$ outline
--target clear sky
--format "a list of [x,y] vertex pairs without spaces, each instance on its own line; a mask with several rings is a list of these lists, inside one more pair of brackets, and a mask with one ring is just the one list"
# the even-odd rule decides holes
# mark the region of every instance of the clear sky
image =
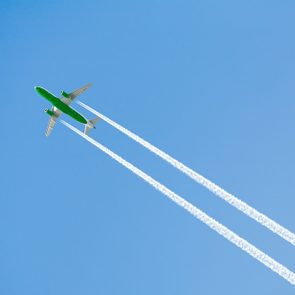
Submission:
[[[109,294],[294,294],[294,287],[185,212],[141,180],[59,123],[49,138],[44,137],[48,117],[43,111],[50,104],[34,91],[34,85],[41,85],[57,95],[63,90],[69,92],[89,82],[94,84],[80,99],[145,138],[288,228],[295,232],[294,208],[295,120],[295,76],[294,1],[79,1],[3,1],[0,5],[0,53],[1,117],[2,126],[0,183],[0,294],[14,295]],[[295,272],[295,248],[236,210],[103,122],[92,132],[92,136],[163,183]],[[88,117],[93,116],[77,105],[73,106]],[[71,119],[63,116],[69,122],[82,128]]]

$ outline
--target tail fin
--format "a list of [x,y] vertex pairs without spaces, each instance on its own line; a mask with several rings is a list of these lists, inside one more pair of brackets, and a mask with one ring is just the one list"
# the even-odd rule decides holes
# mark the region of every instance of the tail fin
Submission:
[[88,135],[88,134],[90,130],[90,129],[94,128],[95,130],[95,125],[101,118],[99,117],[97,117],[93,119],[88,121],[88,122],[85,126],[84,130],[84,134]]

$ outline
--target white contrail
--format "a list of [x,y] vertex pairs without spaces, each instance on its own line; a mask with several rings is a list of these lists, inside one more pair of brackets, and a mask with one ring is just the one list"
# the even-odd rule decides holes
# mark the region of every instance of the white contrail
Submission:
[[254,246],[247,241],[236,234],[196,207],[157,181],[136,167],[113,152],[104,146],[80,131],[66,122],[61,120],[63,124],[91,143],[99,149],[128,169],[137,175],[174,202],[181,207],[182,207],[198,219],[225,238],[259,261],[282,277],[290,283],[295,285],[295,274],[287,268]]
[[295,246],[295,234],[257,210],[238,198],[223,189],[211,181],[180,162],[156,147],[112,120],[83,103],[79,101],[77,103],[89,111],[93,113],[123,133],[143,146],[160,157],[185,174],[203,186],[228,203],[259,223],[283,238],[284,239]]

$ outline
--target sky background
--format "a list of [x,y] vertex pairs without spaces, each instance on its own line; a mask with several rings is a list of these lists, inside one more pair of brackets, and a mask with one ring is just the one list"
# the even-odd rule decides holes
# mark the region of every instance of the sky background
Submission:
[[[63,90],[70,92],[91,81],[94,85],[79,98],[83,101],[146,139],[291,230],[295,232],[295,199],[294,178],[295,74],[295,1],[128,1],[29,1],[3,1],[0,5],[0,69],[2,137],[0,148],[1,165],[0,174],[0,294],[14,295],[111,294],[294,294],[294,287],[191,216],[141,180],[62,125],[58,123],[48,139],[44,135],[49,117],[43,111],[51,105],[34,91],[34,85],[41,85],[57,95]],[[92,136],[172,189],[289,268],[295,271],[295,248],[236,210],[105,123],[100,121]],[[91,114],[74,103],[75,108],[91,119]],[[70,118],[63,116],[69,122],[82,128]]]

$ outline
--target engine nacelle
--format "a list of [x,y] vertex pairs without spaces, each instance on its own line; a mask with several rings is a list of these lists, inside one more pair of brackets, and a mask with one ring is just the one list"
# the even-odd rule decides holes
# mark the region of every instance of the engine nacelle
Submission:
[[54,112],[48,109],[45,109],[45,113],[46,113],[50,116],[54,116]]
[[69,94],[64,91],[61,91],[61,95],[66,98],[69,98],[71,96]]

